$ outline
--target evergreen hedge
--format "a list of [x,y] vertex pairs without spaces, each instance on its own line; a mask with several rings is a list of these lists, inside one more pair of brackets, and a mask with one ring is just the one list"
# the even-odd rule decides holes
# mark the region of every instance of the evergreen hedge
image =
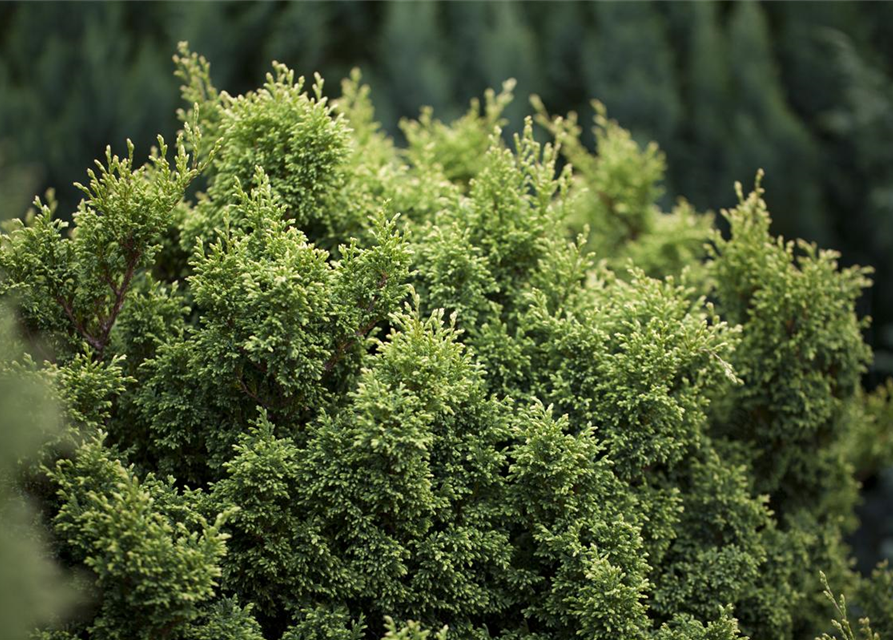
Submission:
[[[43,600],[29,618],[46,640],[254,640],[479,638],[708,640],[810,638],[828,626],[827,588],[852,594],[877,631],[893,637],[893,581],[882,566],[871,581],[853,574],[844,536],[856,526],[857,476],[891,459],[889,391],[863,394],[859,380],[871,357],[854,301],[869,284],[867,269],[838,267],[836,253],[774,237],[759,183],[724,215],[730,230],[725,236],[683,200],[667,213],[657,207],[665,159],[655,144],[643,148],[596,104],[596,155],[585,150],[576,116],[551,117],[540,101],[510,145],[500,135],[511,82],[447,125],[428,111],[401,126],[408,144],[400,149],[376,124],[368,89],[354,72],[332,102],[318,76],[309,84],[278,63],[259,90],[234,97],[213,87],[207,61],[183,48],[176,59],[188,108],[174,149],[160,140],[146,164],[109,153],[89,174],[72,228],[54,216],[54,203],[38,200],[29,218],[8,225],[0,246],[0,288],[31,348],[4,353],[0,382],[50,389],[65,419],[36,452],[33,441],[4,462],[2,508],[20,509],[24,494],[37,501],[42,518],[21,516],[23,530],[44,528],[54,558],[74,573],[82,601],[77,614],[48,619]],[[843,634],[852,636],[843,602],[833,597]]]

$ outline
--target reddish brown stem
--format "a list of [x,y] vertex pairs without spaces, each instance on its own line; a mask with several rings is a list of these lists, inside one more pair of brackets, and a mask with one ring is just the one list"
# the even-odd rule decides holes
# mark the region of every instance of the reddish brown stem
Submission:
[[238,381],[240,387],[242,391],[258,404],[269,410],[271,408],[258,395],[250,390],[244,380],[240,373]]
[[95,349],[99,351],[102,347],[101,343],[89,333],[80,321],[76,317],[73,311],[72,304],[67,300],[59,296],[56,299],[65,312],[77,331],[82,337],[86,341]]
[[99,357],[101,358],[105,347],[108,342],[111,330],[122,308],[126,294],[130,286],[135,273],[136,266],[139,256],[135,254],[128,262],[125,273],[120,286],[116,287],[112,281],[108,283],[115,297],[113,305],[111,310],[107,317],[100,323],[101,333],[99,340],[101,345],[99,349]]
[[99,335],[94,335],[89,332],[84,324],[75,315],[72,301],[68,300],[61,296],[55,297],[78,333],[96,352],[96,359],[101,360],[110,337],[111,330],[123,306],[124,300],[134,277],[137,264],[139,260],[139,254],[134,254],[129,259],[120,285],[116,285],[107,275],[102,278],[108,285],[112,292],[114,299],[110,312],[105,317],[99,316]]
[[324,371],[328,372],[332,370],[336,364],[340,361],[344,354],[356,341],[365,337],[377,323],[379,319],[374,319],[354,332],[353,337],[339,344],[335,353],[324,365]]
[[[325,373],[329,373],[343,357],[348,348],[367,335],[377,323],[379,319],[374,318],[354,332],[352,337],[340,343],[336,348],[336,352],[324,363],[323,368]],[[367,314],[372,312],[378,299],[378,293],[377,290],[364,310]],[[387,281],[387,274],[383,272],[377,286],[379,292],[385,285]]]

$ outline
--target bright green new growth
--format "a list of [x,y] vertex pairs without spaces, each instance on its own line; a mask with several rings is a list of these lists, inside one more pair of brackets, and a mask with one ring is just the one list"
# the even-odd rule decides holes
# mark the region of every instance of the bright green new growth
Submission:
[[[52,383],[66,419],[64,433],[21,469],[31,478],[47,472],[36,490],[61,563],[82,571],[86,613],[42,631],[45,637],[114,640],[284,640],[388,638],[707,640],[811,638],[827,627],[819,568],[839,587],[858,594],[880,630],[892,619],[889,572],[863,584],[850,570],[844,536],[855,524],[856,476],[890,459],[890,410],[883,391],[865,398],[858,381],[870,357],[853,304],[868,282],[862,269],[838,269],[834,254],[773,239],[759,187],[725,215],[732,229],[726,239],[683,202],[667,214],[656,205],[665,160],[654,145],[642,149],[598,107],[595,156],[582,147],[575,117],[551,119],[539,103],[537,120],[555,140],[539,143],[531,118],[509,145],[500,131],[512,84],[450,125],[428,113],[402,125],[409,146],[402,150],[381,132],[357,72],[333,102],[280,64],[259,91],[235,98],[212,87],[207,63],[184,48],[176,59],[190,109],[171,165],[163,142],[145,167],[110,155],[93,175],[70,234],[46,204],[2,235],[0,293],[15,303],[20,325],[40,342],[6,368]],[[191,202],[184,194],[197,178],[203,190]]]

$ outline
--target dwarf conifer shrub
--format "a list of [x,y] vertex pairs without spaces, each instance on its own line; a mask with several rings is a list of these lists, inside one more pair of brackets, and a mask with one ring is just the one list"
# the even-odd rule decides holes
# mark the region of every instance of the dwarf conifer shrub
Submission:
[[160,141],[145,165],[111,154],[91,172],[71,229],[41,200],[27,219],[7,226],[0,250],[0,294],[11,303],[33,354],[5,357],[2,370],[49,384],[65,418],[63,431],[20,462],[21,487],[38,499],[56,559],[78,575],[83,610],[38,632],[56,640],[254,640],[479,638],[712,640],[810,638],[828,626],[820,569],[835,589],[857,594],[883,630],[891,617],[888,572],[864,583],[850,571],[845,536],[853,527],[858,472],[888,460],[888,447],[871,447],[889,428],[889,401],[883,392],[866,397],[858,382],[870,357],[853,304],[868,283],[866,270],[838,268],[835,254],[773,238],[759,185],[725,216],[730,228],[725,236],[683,202],[667,213],[656,206],[665,159],[654,145],[643,149],[598,107],[595,154],[582,147],[576,116],[555,119],[535,100],[537,120],[553,141],[540,143],[531,117],[510,143],[500,133],[513,85],[488,94],[455,123],[442,123],[429,111],[402,126],[408,145],[401,149],[376,124],[367,88],[354,73],[335,102],[279,64],[259,91],[235,97],[212,87],[207,61],[183,49],[176,59],[189,108],[174,150]]

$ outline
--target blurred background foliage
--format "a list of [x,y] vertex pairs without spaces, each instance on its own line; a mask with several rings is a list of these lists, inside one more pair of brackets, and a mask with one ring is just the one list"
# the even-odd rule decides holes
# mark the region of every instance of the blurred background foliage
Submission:
[[26,346],[16,332],[12,310],[0,303],[0,432],[2,439],[0,450],[0,637],[11,640],[28,638],[35,626],[49,623],[68,612],[77,601],[75,591],[71,587],[71,576],[66,576],[55,561],[48,543],[49,536],[44,522],[31,500],[37,492],[40,451],[63,430],[56,402],[48,382],[33,371],[18,365]]
[[[776,233],[810,240],[843,253],[843,262],[873,265],[876,285],[862,300],[860,312],[875,318],[867,338],[875,352],[875,363],[865,382],[870,389],[893,372],[893,3],[807,2],[428,3],[278,2],[179,3],[0,3],[0,218],[22,214],[34,194],[55,186],[63,215],[72,211],[79,197],[72,185],[109,143],[121,150],[127,137],[146,151],[159,132],[172,139],[180,98],[171,58],[180,39],[211,60],[215,84],[235,94],[257,86],[275,58],[307,76],[318,70],[329,82],[329,93],[337,94],[337,83],[358,65],[372,88],[378,117],[389,132],[399,137],[398,120],[429,104],[443,120],[463,114],[470,99],[514,76],[519,98],[506,112],[517,131],[530,93],[538,93],[551,113],[577,112],[588,122],[594,97],[641,142],[656,140],[669,157],[664,206],[683,195],[701,211],[734,205],[734,180],[748,184],[761,166]],[[876,531],[893,531],[885,503],[868,501],[864,517],[879,519]],[[893,493],[893,473],[880,473],[877,480]]]

